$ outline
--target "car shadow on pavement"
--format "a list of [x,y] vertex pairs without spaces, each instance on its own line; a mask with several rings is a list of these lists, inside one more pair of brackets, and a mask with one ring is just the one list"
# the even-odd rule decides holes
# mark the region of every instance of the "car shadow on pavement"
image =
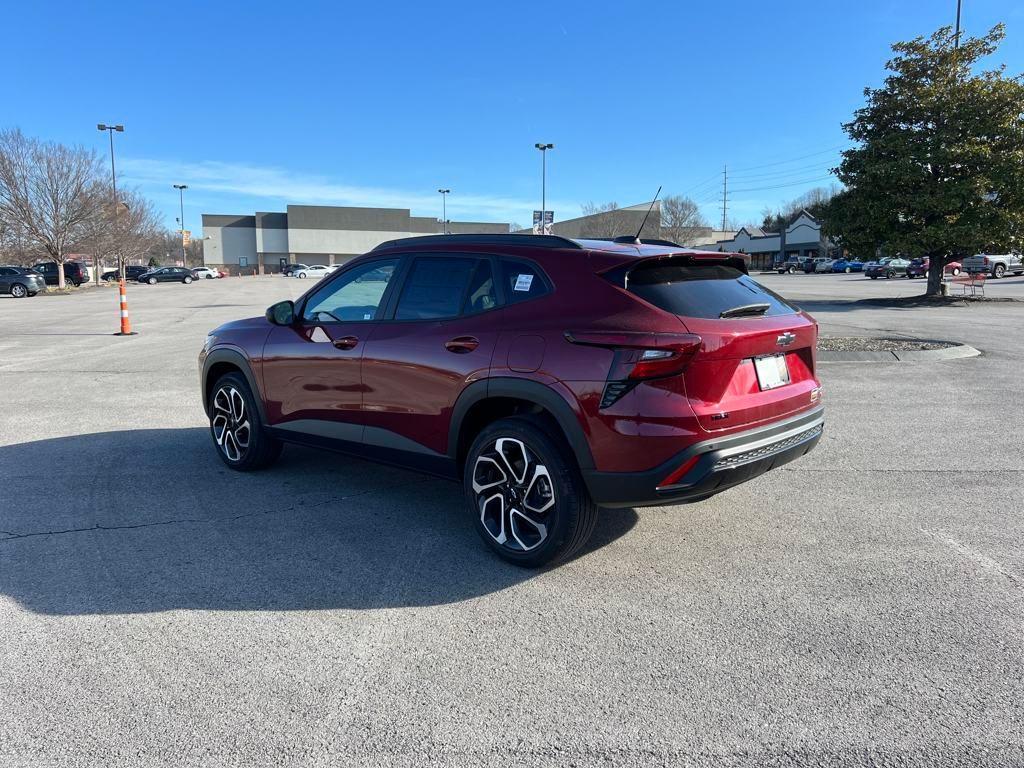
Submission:
[[[538,574],[504,563],[486,549],[471,525],[460,487],[454,483],[330,453],[289,446],[273,469],[247,475],[230,471],[217,459],[206,428],[135,430],[79,435],[0,447],[6,491],[0,499],[0,593],[37,613],[63,615],[154,612],[181,609],[220,610],[273,610],[364,609],[432,605],[456,602],[509,588]],[[635,511],[603,510],[588,553],[626,534],[637,522]]]

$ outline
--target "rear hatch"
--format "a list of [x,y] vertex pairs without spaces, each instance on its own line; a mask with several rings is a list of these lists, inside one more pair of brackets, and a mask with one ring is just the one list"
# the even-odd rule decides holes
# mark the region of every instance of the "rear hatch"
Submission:
[[642,261],[628,271],[624,288],[646,302],[677,317],[687,332],[701,336],[701,347],[680,376],[650,384],[675,390],[681,378],[689,402],[703,430],[718,431],[775,420],[812,406],[820,393],[815,377],[817,325],[811,318],[747,275],[740,260],[724,255],[720,257],[673,256]]

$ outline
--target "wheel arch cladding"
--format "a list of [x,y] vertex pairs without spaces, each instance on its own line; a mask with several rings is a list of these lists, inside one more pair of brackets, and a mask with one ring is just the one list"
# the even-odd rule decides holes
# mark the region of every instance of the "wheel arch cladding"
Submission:
[[551,387],[532,380],[510,378],[499,378],[474,382],[462,392],[454,407],[449,427],[448,454],[460,468],[473,438],[485,425],[499,418],[526,413],[536,413],[546,416],[568,444],[580,469],[593,469],[594,465],[590,447],[579,418],[569,403]]
[[248,385],[256,406],[261,423],[266,425],[267,421],[260,388],[258,387],[248,359],[239,352],[231,349],[214,349],[209,354],[204,362],[203,373],[203,401],[204,411],[209,411],[209,401],[213,387],[217,380],[228,373],[235,372],[241,373]]

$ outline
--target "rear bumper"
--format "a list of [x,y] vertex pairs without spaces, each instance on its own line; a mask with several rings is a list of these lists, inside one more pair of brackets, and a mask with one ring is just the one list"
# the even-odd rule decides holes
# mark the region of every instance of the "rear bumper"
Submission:
[[[627,473],[584,471],[583,476],[591,496],[597,504],[608,507],[632,507],[661,505],[698,499],[741,483],[800,457],[814,448],[822,434],[824,426],[824,407],[820,406],[789,419],[766,426],[694,444],[660,466],[643,472]],[[693,466],[677,481],[667,486],[658,485],[675,470],[695,459]]]

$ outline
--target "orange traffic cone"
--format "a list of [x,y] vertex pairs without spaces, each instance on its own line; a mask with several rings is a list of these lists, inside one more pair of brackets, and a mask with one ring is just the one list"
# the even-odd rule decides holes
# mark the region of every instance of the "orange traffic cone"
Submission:
[[124,336],[137,335],[131,329],[131,325],[128,310],[126,292],[126,284],[123,278],[119,282],[120,314],[120,331],[114,335]]

